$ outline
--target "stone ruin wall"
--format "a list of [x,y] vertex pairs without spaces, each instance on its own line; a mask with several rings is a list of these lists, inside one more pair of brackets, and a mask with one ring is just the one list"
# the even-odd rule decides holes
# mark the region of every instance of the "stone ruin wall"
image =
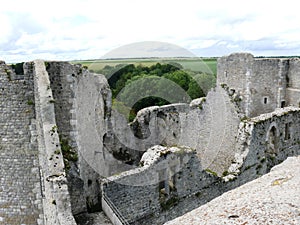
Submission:
[[37,60],[29,64],[32,68],[34,79],[35,106],[36,118],[37,137],[39,153],[39,159],[41,170],[41,192],[43,196],[44,224],[72,225],[76,222],[71,211],[71,206],[65,170],[65,165],[63,160],[62,147],[60,144],[58,130],[55,118],[54,100],[50,86],[49,76],[46,70],[44,61]]
[[70,203],[68,197],[68,189],[64,173],[64,167],[58,137],[54,130],[56,126],[54,115],[53,103],[50,103],[52,96],[51,90],[47,88],[47,76],[43,67],[45,63],[36,61],[23,64],[23,74],[15,74],[15,70],[1,62],[0,69],[0,80],[1,92],[0,96],[1,108],[0,127],[1,142],[0,146],[1,154],[0,169],[1,167],[1,207],[0,224],[74,224],[75,222],[70,210]]
[[[34,100],[34,93],[33,76],[30,72],[23,75],[16,75],[11,67],[0,61],[0,155],[0,172],[1,176],[0,189],[0,224],[43,224],[43,214],[41,188],[40,178],[39,153],[36,138]],[[30,69],[25,67],[26,70]]]
[[[18,224],[24,221],[36,221],[42,225],[44,220],[54,221],[65,214],[57,214],[50,218],[54,210],[70,212],[69,200],[66,200],[67,205],[54,204],[48,199],[62,194],[63,199],[68,199],[68,190],[65,189],[67,182],[64,178],[51,180],[52,185],[40,183],[62,166],[62,158],[58,159],[60,167],[48,172],[53,162],[39,153],[44,152],[49,153],[58,149],[47,148],[38,137],[55,138],[55,143],[59,143],[58,133],[49,137],[49,133],[53,126],[57,126],[59,134],[68,140],[70,145],[78,154],[78,162],[72,162],[67,174],[73,215],[99,208],[101,195],[100,184],[103,177],[134,168],[144,152],[150,147],[157,144],[173,146],[188,146],[197,151],[202,170],[207,168],[220,176],[225,175],[224,180],[231,181],[225,186],[218,187],[217,195],[267,172],[274,165],[291,155],[299,155],[299,111],[288,109],[282,112],[246,120],[243,116],[247,108],[249,116],[254,109],[251,104],[262,104],[260,95],[255,91],[265,91],[269,95],[278,94],[279,85],[261,89],[249,83],[249,77],[256,78],[263,84],[277,83],[283,86],[282,90],[286,90],[285,100],[294,104],[299,101],[299,60],[277,60],[270,62],[266,60],[256,60],[269,79],[262,79],[250,55],[241,55],[239,65],[229,58],[220,58],[218,65],[218,85],[215,90],[210,92],[206,98],[194,100],[190,105],[178,104],[160,107],[151,107],[141,111],[134,122],[130,125],[111,108],[111,95],[105,76],[91,74],[79,66],[61,62],[38,62],[24,64],[25,76],[16,75],[2,62],[0,81],[2,91],[0,96],[2,105],[0,109],[3,115],[0,122],[1,173],[5,175],[2,189],[17,195],[13,198],[7,194],[3,195],[3,207],[0,216],[0,222],[9,221],[13,224]],[[163,221],[162,217],[171,219],[185,212],[178,210],[170,211],[170,216],[165,212],[160,212],[161,217],[155,213],[154,221]],[[156,204],[140,207],[141,213],[131,220],[142,218],[144,212],[154,211],[162,207]],[[204,202],[205,197],[193,203],[191,199],[179,205],[183,209],[195,208]],[[121,156],[129,155],[129,159],[134,161],[134,165],[129,165],[113,157],[117,152],[122,152]],[[122,191],[113,181],[107,189],[114,203],[117,197],[110,194]],[[42,111],[49,107],[48,91],[52,99],[52,122],[48,124],[49,114]],[[277,144],[276,152],[269,153],[271,147],[267,144],[270,134]],[[36,67],[49,81],[39,85]],[[276,108],[275,99],[269,98],[270,106]],[[19,183],[27,183],[25,190],[21,192]],[[195,168],[186,173],[199,174],[199,169]],[[282,73],[289,77],[285,86]],[[133,178],[138,180],[142,177],[137,173]],[[37,88],[44,88],[44,97]],[[34,203],[26,197],[33,195]],[[63,189],[59,188],[59,182],[63,182]],[[226,71],[229,79],[224,82]],[[41,101],[41,97],[47,98],[47,102]],[[227,83],[227,88],[221,87],[223,83]],[[237,74],[242,76],[239,83]],[[232,93],[231,88],[240,93]],[[237,101],[239,95],[245,97]],[[195,190],[185,194],[195,194]],[[16,183],[10,181],[14,176]],[[199,187],[191,182],[190,186]],[[73,221],[68,215],[66,220]],[[263,111],[270,109],[264,106]],[[226,67],[222,67],[222,59]],[[27,174],[35,175],[29,178]],[[24,211],[24,217],[19,216]],[[246,95],[252,93],[254,97]],[[11,155],[11,148],[15,153]],[[177,185],[183,184],[178,181]],[[142,206],[137,203],[136,207]],[[228,66],[229,61],[232,66]],[[290,132],[290,136],[285,133]],[[11,163],[12,158],[15,163]]]
[[141,160],[141,166],[135,169],[108,178],[102,185],[103,195],[103,203],[112,205],[117,208],[118,212],[122,217],[121,222],[124,224],[159,224],[183,214],[193,209],[201,203],[203,203],[221,194],[219,189],[222,180],[205,171],[204,171],[195,151],[187,147],[169,147],[155,146],[147,150]]
[[[235,158],[228,171],[229,174],[238,175],[237,180],[238,184],[242,184],[259,177],[269,172],[272,167],[282,162],[289,157],[300,155],[300,109],[295,107],[287,107],[282,109],[278,109],[271,113],[261,115],[241,122],[239,128],[237,140],[238,142]],[[228,178],[232,179],[234,176],[229,175]]]
[[[101,200],[100,183],[102,178],[132,168],[132,167],[114,158],[112,153],[117,151],[119,145],[117,140],[108,137],[111,133],[111,92],[107,82],[103,75],[98,75],[90,73],[80,65],[72,65],[66,62],[46,62],[46,68],[49,75],[50,83],[50,87],[53,93],[55,109],[55,113],[60,139],[66,140],[72,149],[78,156],[78,161],[68,161],[71,167],[67,172],[73,214],[76,215],[87,212],[92,212],[101,210]],[[107,142],[108,138],[113,144]]]
[[252,117],[271,112],[278,108],[284,107],[290,105],[299,106],[300,88],[300,78],[299,74],[300,68],[300,59],[294,58],[290,59],[272,58],[254,58],[250,53],[236,53],[218,59],[218,84],[220,85],[225,84],[238,95],[241,96],[240,103],[243,113],[248,117]]
[[295,106],[300,107],[300,60],[298,59],[290,59],[289,62],[288,84],[287,87],[287,101],[291,104]]
[[[71,149],[78,154],[78,145],[76,139],[77,134],[75,125],[76,123],[76,119],[75,110],[73,104],[75,96],[74,92],[71,88],[74,82],[74,78],[71,76],[78,76],[80,68],[72,66],[68,63],[58,62],[46,62],[46,69],[49,76],[50,85],[53,95],[55,110],[55,117],[60,137],[60,141],[65,140],[66,144],[73,148]],[[69,183],[69,188],[71,197],[72,209],[73,214],[75,215],[79,213],[87,211],[86,204],[86,199],[84,194],[84,181],[80,177],[78,170],[78,165],[72,161],[68,161],[70,168],[68,171],[67,176]]]
[[[201,163],[206,168],[222,177],[226,183],[218,187],[219,194],[248,182],[268,172],[273,166],[278,164],[290,156],[299,155],[299,108],[286,108],[273,111],[281,106],[282,101],[286,101],[286,91],[289,87],[285,76],[293,77],[291,79],[297,80],[296,76],[291,74],[289,60],[271,60],[261,59],[254,63],[254,58],[250,55],[239,54],[235,56],[241,63],[232,62],[233,67],[226,65],[226,69],[233,69],[227,73],[234,75],[224,82],[221,75],[215,90],[210,92],[205,101],[199,99],[195,100],[189,105],[182,104],[159,107],[152,107],[141,110],[138,114],[136,121],[142,137],[147,138],[150,130],[158,132],[151,137],[158,137],[160,144],[167,145],[185,145],[196,149]],[[157,217],[148,218],[147,208],[136,202],[137,210],[144,209],[144,215],[148,221],[161,222],[169,216],[169,218],[179,216],[180,212],[176,207],[169,210],[167,216],[161,211]],[[202,150],[211,140],[214,146],[220,146],[209,153]],[[210,138],[210,131],[224,131],[223,136],[219,136],[218,132],[214,132],[215,139],[206,138],[200,139],[203,134]],[[189,206],[197,207],[201,204],[188,199]],[[227,122],[212,124],[215,118],[220,118]],[[254,117],[256,108],[260,108],[262,116]],[[143,177],[142,173],[134,173],[136,180]],[[130,175],[123,173],[124,178],[131,180]],[[120,185],[112,182],[107,185],[112,187]],[[109,179],[118,182],[118,178],[113,176]],[[292,99],[298,102],[297,96],[293,94]],[[111,200],[117,204],[116,196]],[[224,146],[225,155],[220,150]],[[209,161],[212,154],[215,160]],[[268,104],[263,103],[266,96]],[[245,117],[247,113],[254,118]],[[217,163],[221,161],[226,161],[221,165]],[[252,85],[252,80],[258,83]],[[157,138],[152,142],[157,144]],[[218,67],[222,67],[219,60]],[[208,185],[209,190],[214,187]],[[262,114],[266,112],[272,112],[268,114]],[[245,87],[242,82],[247,83]],[[272,82],[276,84],[271,87]],[[216,150],[219,154],[214,154]],[[215,112],[217,116],[213,117]],[[130,190],[131,186],[126,188]],[[123,207],[120,207],[122,213]],[[139,223],[144,220],[140,219]],[[229,115],[229,119],[225,117]]]
[[[288,157],[300,154],[300,108],[288,107],[268,114],[266,114],[246,120],[240,122],[238,130],[236,130],[236,143],[234,155],[230,165],[223,172],[218,178],[215,172],[209,169],[204,171],[201,161],[197,155],[196,151],[186,150],[182,151],[187,147],[172,147],[178,150],[180,157],[188,158],[187,163],[181,163],[185,160],[179,159],[176,152],[164,157],[164,151],[168,152],[169,148],[158,146],[151,148],[144,154],[141,160],[141,167],[107,178],[107,182],[103,184],[103,202],[110,202],[110,205],[116,208],[115,212],[117,212],[126,224],[143,224],[156,223],[160,224],[179,216],[203,204],[227,191],[240,186],[269,172],[272,167],[282,162]],[[170,207],[167,211],[163,210],[164,202],[161,201],[160,190],[160,182],[164,181],[165,185],[170,183],[170,179],[176,194],[176,202],[173,206],[169,201]],[[161,174],[161,169],[166,169],[168,175],[163,178],[159,178]],[[149,177],[155,180],[151,185],[144,184],[145,180],[150,181]],[[159,156],[152,155],[155,151],[161,155]],[[175,196],[169,193],[169,199]],[[111,216],[109,212],[107,216]]]
[[[202,165],[205,169],[208,168],[221,175],[224,170],[228,168],[234,156],[234,152],[236,140],[235,137],[240,120],[236,107],[232,102],[226,91],[218,86],[215,91],[211,91],[206,98],[198,99],[194,100],[191,104],[173,104],[160,107],[151,107],[143,109],[139,112],[135,121],[128,127],[127,123],[118,123],[113,126],[118,128],[118,138],[122,140],[121,142],[128,143],[141,151],[144,152],[150,147],[154,145],[173,146],[188,146],[196,150]],[[118,118],[121,116],[116,114],[114,118]]]

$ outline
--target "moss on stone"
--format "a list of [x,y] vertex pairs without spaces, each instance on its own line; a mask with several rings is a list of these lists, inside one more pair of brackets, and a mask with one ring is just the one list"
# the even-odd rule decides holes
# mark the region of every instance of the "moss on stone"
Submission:
[[179,200],[180,199],[176,196],[174,196],[170,198],[166,201],[161,201],[161,203],[160,204],[163,211],[167,211],[168,210],[174,206],[178,204]]
[[209,169],[204,170],[208,173],[213,175],[214,176],[218,177],[218,174],[215,172]]

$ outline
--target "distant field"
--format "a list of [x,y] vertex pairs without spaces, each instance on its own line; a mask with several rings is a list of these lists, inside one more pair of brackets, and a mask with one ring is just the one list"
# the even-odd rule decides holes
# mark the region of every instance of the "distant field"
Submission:
[[211,73],[216,74],[217,66],[217,59],[215,58],[166,58],[160,59],[153,58],[149,59],[121,59],[99,60],[94,60],[74,61],[70,63],[78,63],[88,67],[89,70],[92,70],[96,72],[101,70],[107,65],[111,66],[115,66],[119,64],[131,64],[138,65],[140,64],[144,66],[150,66],[157,63],[157,62],[164,63],[178,63],[182,65],[184,69],[185,69],[197,72],[202,72],[206,73],[211,74]]

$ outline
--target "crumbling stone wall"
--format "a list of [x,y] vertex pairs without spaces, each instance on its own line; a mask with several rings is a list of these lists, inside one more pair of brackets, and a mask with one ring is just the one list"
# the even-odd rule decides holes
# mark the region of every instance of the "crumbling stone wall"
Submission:
[[299,166],[300,162],[300,156],[296,157],[290,157],[285,161],[279,165],[272,168],[271,172],[257,179],[231,191],[225,193],[221,196],[216,198],[208,203],[176,219],[165,224],[166,225],[199,224],[300,224],[300,218],[299,214],[300,202],[299,190],[300,176],[299,178],[300,170]]
[[37,138],[39,154],[39,160],[41,168],[41,182],[42,186],[44,218],[45,224],[72,225],[76,223],[71,211],[71,206],[70,199],[65,171],[65,166],[63,160],[62,150],[59,139],[57,127],[55,119],[54,101],[53,98],[48,74],[46,70],[44,61],[38,60],[28,64],[33,66],[33,70],[32,72],[34,77],[36,122],[37,132]]
[[298,58],[291,58],[289,61],[289,66],[288,81],[287,79],[288,84],[287,86],[291,88],[298,89],[300,89],[300,59]]
[[[141,146],[142,151],[152,143],[168,146],[177,145],[185,145],[196,149],[203,168],[194,168],[194,174],[207,168],[214,174],[221,176],[225,183],[218,185],[208,185],[207,188],[217,195],[254,179],[268,172],[271,168],[284,160],[289,156],[298,155],[300,145],[299,108],[284,108],[285,104],[292,104],[288,96],[293,91],[290,98],[297,102],[297,93],[300,91],[296,88],[297,78],[290,74],[290,61],[286,59],[255,59],[249,54],[234,54],[227,57],[220,58],[218,67],[220,75],[217,86],[214,91],[209,92],[207,98],[194,100],[190,105],[184,104],[176,104],[160,107],[151,107],[141,110],[138,114],[136,119],[130,126],[135,137],[123,131],[129,128],[121,124],[117,135],[131,146]],[[143,170],[135,169],[118,176],[110,177],[110,182],[103,186],[104,197],[113,203],[107,204],[114,208],[131,223],[137,222],[143,224],[143,216],[145,221],[157,222],[172,216],[176,217],[180,214],[180,210],[173,214],[174,210],[168,210],[168,216],[161,211],[156,213],[156,219],[151,209],[160,210],[156,203],[150,207],[132,194],[124,198],[122,202],[134,201],[138,208],[135,209],[141,217],[125,217],[132,214],[119,202],[119,198],[126,195],[118,190],[125,190],[130,194],[131,186],[122,184],[134,177],[133,184],[148,177],[144,174]],[[149,196],[155,199],[157,194],[154,187],[146,189],[147,196],[141,195],[144,200]],[[194,185],[201,190],[197,185],[186,182],[178,182],[177,185],[183,184],[187,189]],[[204,204],[188,199],[190,205]],[[289,85],[289,75],[293,80],[294,90]],[[133,186],[132,191],[137,193],[141,192],[138,187]],[[219,192],[212,191],[217,187]],[[109,198],[106,194],[105,190],[110,194]],[[112,193],[119,193],[113,197]],[[155,161],[155,156],[151,159]],[[156,177],[152,173],[151,177]]]
[[240,107],[247,117],[253,117],[265,113],[271,112],[276,108],[285,107],[288,103],[286,97],[287,77],[289,70],[289,59],[255,59],[250,53],[237,53],[222,57],[218,59],[218,84],[221,85],[225,84],[229,86],[230,90],[240,96]]
[[193,198],[200,198],[204,201],[215,195],[216,190],[211,189],[210,196],[202,196],[201,190],[205,191],[207,187],[213,184],[217,186],[220,179],[203,170],[195,151],[186,147],[170,147],[154,146],[148,150],[143,156],[141,160],[141,166],[133,170],[127,171],[115,176],[108,177],[102,186],[103,196],[103,202],[109,202],[109,205],[115,207],[117,212],[121,215],[126,224],[147,224],[151,221],[156,224],[160,222],[166,221],[167,217],[171,218],[185,210],[190,209],[197,206],[191,201],[185,205],[181,202],[181,206],[186,206],[180,210],[176,209],[177,213],[162,217],[157,216],[163,211],[170,212],[173,207],[179,204],[182,199],[186,197],[193,196]]
[[273,112],[276,108],[284,107],[292,104],[299,107],[299,59],[262,58],[264,59],[254,58],[250,53],[237,53],[218,58],[218,85],[226,84],[232,92],[234,92],[241,97],[239,105],[243,113],[248,117],[253,117],[265,113]]
[[291,104],[295,106],[300,107],[300,59],[295,59],[297,58],[293,59],[290,59],[289,62],[289,72],[287,78],[287,101]]
[[76,126],[76,116],[74,107],[75,93],[72,87],[75,82],[75,76],[82,72],[82,68],[79,66],[74,66],[66,62],[45,62],[47,73],[49,74],[50,86],[53,93],[55,112],[55,117],[58,129],[60,141],[65,149],[73,152],[72,157],[64,157],[64,162],[67,167],[67,176],[69,183],[69,188],[71,197],[72,211],[74,215],[87,211],[86,202],[86,197],[81,193],[84,193],[84,181],[80,177],[76,160],[76,156],[78,159],[78,148],[76,139],[77,133]]
[[[64,158],[65,163],[69,164],[68,174],[69,188],[71,196],[72,210],[74,215],[86,212],[101,211],[101,199],[100,186],[101,178],[126,169],[123,164],[114,158],[111,154],[111,148],[117,148],[113,143],[109,146],[105,146],[104,139],[108,137],[110,129],[111,94],[107,81],[104,76],[90,73],[80,65],[72,65],[66,62],[45,62],[50,81],[50,86],[53,93],[56,119],[61,142],[68,145],[76,155],[76,160]],[[113,138],[110,142],[114,143]]]
[[241,122],[238,137],[238,142],[234,162],[230,167],[228,171],[228,178],[233,179],[233,174],[238,175],[237,180],[239,184],[245,183],[269,172],[272,167],[280,163],[290,156],[296,156],[300,154],[300,109],[293,107],[287,107],[282,109],[278,109],[271,113],[261,115]]
[[[169,147],[171,148],[157,146],[149,149],[143,156],[141,160],[141,167],[133,170],[127,171],[115,176],[108,177],[107,182],[103,184],[103,201],[108,202],[107,207],[112,207],[119,217],[131,224],[143,224],[156,223],[160,224],[168,220],[176,217],[205,203],[215,197],[225,192],[257,178],[269,172],[272,167],[283,161],[288,157],[300,154],[300,109],[293,107],[287,107],[271,113],[241,121],[237,135],[234,157],[231,164],[221,175],[223,182],[218,182],[218,178],[216,173],[208,169],[205,171],[201,165],[195,151],[189,150],[183,150],[179,147]],[[164,211],[165,203],[171,204],[166,213]],[[161,196],[161,192],[167,194],[165,199]],[[213,174],[217,177],[212,177],[208,176],[208,172]],[[182,159],[181,156],[188,158],[189,160]],[[177,203],[172,205],[173,200]],[[107,213],[110,217],[112,213]],[[190,194],[194,197],[189,198]],[[105,212],[109,211],[104,209]]]
[[[36,138],[34,103],[34,91],[32,73],[28,72],[24,75],[16,75],[11,68],[1,61],[0,64],[0,153],[0,172],[1,176],[0,189],[0,224],[11,224],[15,225],[24,224],[43,224],[43,214],[41,189],[38,153]],[[30,70],[27,66],[26,71]]]
[[131,148],[136,149],[143,153],[150,147],[157,144],[168,146],[180,145],[187,146],[197,150],[197,154],[204,168],[208,168],[221,175],[223,171],[227,169],[231,163],[235,153],[234,151],[236,142],[235,136],[240,120],[236,107],[232,100],[224,89],[220,87],[216,87],[214,91],[209,92],[207,98],[197,99],[188,104],[173,104],[160,107],[151,107],[141,110],[132,124],[129,127],[126,122],[119,122],[114,124],[114,131],[121,142],[126,144]]
[[[251,54],[234,54],[220,59],[218,65],[218,86],[205,98],[197,99],[188,104],[175,104],[159,107],[152,107],[141,110],[134,122],[130,124],[112,108],[111,93],[105,76],[90,73],[80,66],[62,62],[49,62],[37,61],[24,64],[25,75],[17,75],[4,63],[0,62],[0,153],[0,167],[3,181],[0,186],[1,192],[0,223],[57,224],[63,223],[70,224],[76,223],[71,213],[68,190],[71,194],[72,214],[77,214],[99,210],[101,198],[106,208],[115,205],[114,214],[118,209],[128,222],[142,224],[150,221],[155,224],[164,222],[198,206],[228,190],[268,172],[270,168],[290,156],[299,154],[300,141],[299,108],[286,108],[256,117],[255,116],[291,104],[299,106],[300,92],[299,59],[255,59]],[[65,158],[63,164],[62,153],[65,146],[71,152],[73,159]],[[155,182],[141,186],[135,184],[150,180],[150,176]],[[103,196],[100,189],[102,179],[108,176],[108,181],[102,186]],[[150,148],[157,143],[168,147]],[[111,175],[130,169],[134,169],[115,176]],[[183,155],[179,146],[186,146]],[[226,183],[222,183],[218,177],[222,177]],[[63,167],[66,167],[68,181]],[[8,193],[15,193],[14,197]],[[25,183],[24,187],[18,184]]]

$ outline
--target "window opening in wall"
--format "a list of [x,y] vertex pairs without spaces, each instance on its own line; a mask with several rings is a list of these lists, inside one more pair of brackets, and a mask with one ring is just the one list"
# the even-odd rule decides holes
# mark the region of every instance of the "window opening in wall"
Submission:
[[264,104],[267,104],[268,102],[268,98],[266,97],[264,97]]
[[274,126],[273,125],[269,131],[268,130],[267,137],[267,141],[266,158],[267,168],[267,172],[269,172],[272,167],[278,163],[277,157],[276,157],[278,153],[279,133],[278,129]]
[[159,190],[163,189],[165,187],[165,183],[164,170],[160,170],[162,171],[159,171]]
[[158,176],[159,174],[159,190],[160,194],[164,194],[168,195],[169,193],[169,187],[167,177],[166,175],[167,171],[166,169],[162,169],[164,170],[160,170]]
[[289,78],[290,77],[286,76],[286,86],[289,87],[290,87]]
[[277,130],[275,126],[272,126],[272,127],[269,132],[269,137],[268,142],[269,146],[267,147],[269,147],[268,152],[273,154],[277,152],[278,144],[278,140],[279,142],[278,137]]
[[291,137],[291,123],[287,123],[286,125],[285,123],[285,140],[289,140]]
[[175,178],[176,172],[176,166],[172,166],[170,169],[170,176],[172,177],[169,177],[169,183],[170,191],[174,191],[175,190],[175,186],[176,184],[175,185],[176,178],[175,180],[176,176]]
[[285,101],[281,101],[281,108],[284,108],[286,103]]

